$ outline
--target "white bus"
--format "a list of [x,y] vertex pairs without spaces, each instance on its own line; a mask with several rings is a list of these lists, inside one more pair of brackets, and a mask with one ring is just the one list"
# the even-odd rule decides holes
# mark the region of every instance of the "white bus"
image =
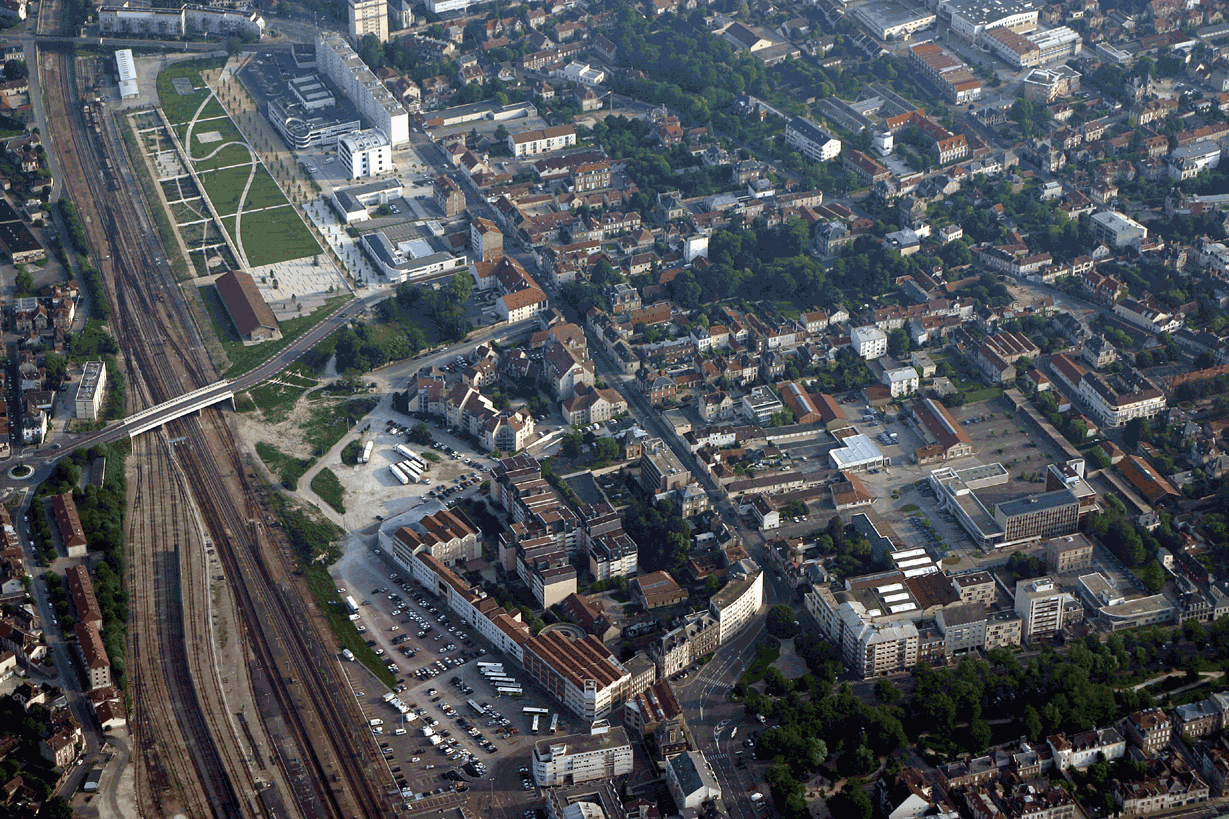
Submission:
[[364,444],[361,452],[357,461],[361,464],[367,464],[370,460],[373,449],[373,441],[369,441]]
[[521,713],[528,715],[538,714],[543,715],[550,714],[549,709],[534,707],[524,707]]
[[551,718],[551,722],[549,730],[549,734],[553,735],[557,732],[559,717],[558,713],[554,713]]
[[487,710],[483,708],[477,703],[471,699],[467,701],[467,705],[479,716],[485,716]]
[[516,696],[518,697],[523,695],[523,689],[518,686],[516,687],[500,687],[495,690],[499,694],[510,696]]
[[532,720],[531,733],[536,736],[539,732],[539,727],[540,723],[541,715],[535,713]]
[[357,614],[359,611],[359,607],[352,596],[346,596],[344,599],[345,606],[349,614]]

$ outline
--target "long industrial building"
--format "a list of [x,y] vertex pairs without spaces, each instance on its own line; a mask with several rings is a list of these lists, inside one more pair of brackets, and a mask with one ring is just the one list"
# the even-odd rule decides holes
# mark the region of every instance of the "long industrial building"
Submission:
[[329,34],[316,40],[316,64],[350,100],[371,126],[383,131],[394,149],[409,142],[409,113],[386,86],[375,76],[344,38],[337,34]]

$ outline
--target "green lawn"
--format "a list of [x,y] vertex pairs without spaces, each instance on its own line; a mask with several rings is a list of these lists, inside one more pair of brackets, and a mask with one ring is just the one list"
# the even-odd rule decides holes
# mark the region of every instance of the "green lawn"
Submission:
[[339,514],[345,515],[346,511],[343,501],[344,495],[344,488],[334,472],[326,467],[321,469],[311,481],[311,488],[319,497]]
[[[200,174],[218,169],[239,166],[250,168],[252,157],[250,152],[245,146],[236,144],[228,144],[221,148],[215,155],[208,159],[202,159],[194,163],[196,169]],[[197,149],[196,151],[203,156],[207,156],[224,143],[216,143],[208,146],[208,151]]]
[[[193,60],[174,64],[162,71],[157,78],[157,86],[162,107],[170,123],[180,123],[190,120],[209,93],[200,75],[200,71],[221,68],[225,63],[225,58],[209,58],[200,60]],[[193,95],[180,96],[173,86],[172,79],[181,77],[189,79],[196,91]],[[213,106],[206,106],[206,112],[213,111]],[[221,113],[219,105],[217,113]]]
[[975,403],[1001,397],[1003,390],[997,387],[987,387],[985,388],[976,390],[965,394],[965,400],[966,404]]
[[780,656],[780,646],[769,646],[761,645],[757,650],[756,655],[739,681],[748,687],[762,681],[768,669]]
[[[257,267],[278,262],[314,256],[321,253],[320,246],[295,209],[291,205],[274,209],[244,214],[241,225],[241,243],[251,265]],[[234,235],[234,218],[224,220],[229,231]]]
[[237,211],[245,188],[252,173],[251,164],[245,166],[226,168],[197,174],[218,214],[223,216],[233,214]]
[[290,377],[284,372],[277,377],[277,381],[266,382],[250,390],[249,393],[256,407],[260,409],[268,422],[275,423],[286,420],[297,401],[309,390],[316,386],[319,382],[312,381],[308,383],[294,377]]

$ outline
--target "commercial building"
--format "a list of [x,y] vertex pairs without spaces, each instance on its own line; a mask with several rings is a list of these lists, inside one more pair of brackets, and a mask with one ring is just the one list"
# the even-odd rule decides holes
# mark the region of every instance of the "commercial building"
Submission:
[[812,121],[803,117],[796,117],[788,123],[785,132],[785,140],[787,145],[813,161],[827,161],[833,159],[840,154],[842,142],[829,134]]
[[1115,247],[1120,247],[1137,244],[1147,239],[1148,235],[1148,229],[1137,221],[1117,211],[1104,211],[1091,215],[1091,225],[1094,236],[1097,240],[1110,244]]
[[859,357],[868,360],[877,359],[887,354],[887,335],[882,329],[873,325],[852,328],[850,335],[852,347]]
[[[1009,476],[1002,464],[995,463],[959,470],[945,467],[932,471],[928,479],[941,509],[954,515],[976,543],[984,547],[1001,548],[1072,534],[1078,530],[1081,502],[1069,487],[995,502],[991,489],[1008,484]],[[986,504],[993,504],[993,513]]]
[[466,12],[469,6],[474,5],[481,5],[486,0],[425,0],[425,6],[432,14],[441,15],[457,11]]
[[543,129],[508,135],[508,147],[514,157],[524,157],[563,149],[576,145],[576,132],[574,127],[570,125],[561,125]]
[[394,149],[409,142],[409,114],[393,93],[375,76],[345,39],[337,34],[329,34],[316,39],[316,56],[317,64],[354,105],[371,126],[383,132]]
[[936,21],[936,15],[922,6],[910,6],[896,0],[874,0],[859,6],[852,15],[874,38],[883,41],[908,39],[915,33],[933,26]]
[[468,259],[464,253],[454,254],[444,240],[438,234],[443,232],[435,222],[424,225],[412,224],[403,224],[361,235],[360,245],[377,270],[394,282],[402,282],[451,273],[468,269]]
[[403,188],[399,181],[390,179],[348,188],[335,188],[329,201],[343,222],[348,224],[354,221],[361,221],[369,218],[369,209],[390,203],[403,196]]
[[1064,627],[1064,618],[1069,604],[1076,602],[1072,596],[1058,587],[1050,577],[1037,578],[1017,581],[1016,585],[1014,610],[1022,622],[1022,639],[1028,641],[1038,637],[1046,637],[1059,633]]
[[971,42],[981,43],[983,33],[990,29],[1004,27],[1019,32],[1031,31],[1037,27],[1039,12],[1029,0],[939,0],[937,10],[940,17],[951,21],[952,31]]
[[358,179],[376,176],[394,170],[391,147],[385,134],[377,129],[368,129],[344,135],[338,138],[337,143],[339,159],[349,178]]
[[224,309],[245,345],[250,345],[281,338],[281,331],[276,317],[249,273],[239,270],[230,270],[215,279],[214,286]]
[[356,44],[364,37],[370,34],[375,36],[382,42],[388,41],[389,32],[389,6],[387,0],[347,0],[348,13],[349,35]]
[[133,56],[131,49],[122,49],[115,52],[119,90],[121,99],[131,99],[139,96],[139,90],[137,76]]
[[567,786],[595,780],[612,780],[616,777],[631,773],[633,769],[633,750],[623,726],[602,726],[595,727],[593,733],[541,740],[535,742],[531,767],[535,783],[542,787]]
[[[287,97],[269,100],[266,105],[266,117],[288,147],[296,151],[314,147],[324,147],[333,146],[341,136],[360,130],[362,126],[361,120],[354,111],[345,109],[335,104],[332,108],[309,109],[300,101]],[[327,110],[330,116],[323,114]]]
[[886,462],[886,458],[869,437],[863,434],[858,434],[843,438],[841,447],[830,450],[828,454],[834,468],[838,470],[852,472],[862,471],[883,466]]
[[523,645],[523,663],[527,672],[580,719],[590,721],[606,717],[623,702],[631,675],[598,639],[590,635],[578,640],[573,640],[558,632],[548,632],[534,637]]
[[1129,599],[1100,572],[1091,572],[1078,578],[1078,590],[1081,601],[1095,616],[1098,621],[1114,631],[1139,628],[1147,626],[1177,623],[1179,616],[1179,610],[1175,603],[1162,594]]
[[99,419],[99,413],[101,409],[105,392],[107,374],[105,364],[100,361],[92,361],[84,363],[82,375],[77,385],[74,397],[75,417],[80,420],[94,421]]
[[264,34],[266,22],[258,12],[251,10],[238,10],[189,4],[178,8],[155,8],[131,6],[125,3],[118,6],[101,6],[98,10],[98,27],[100,35],[153,35],[164,38],[186,36],[234,36],[260,38]]

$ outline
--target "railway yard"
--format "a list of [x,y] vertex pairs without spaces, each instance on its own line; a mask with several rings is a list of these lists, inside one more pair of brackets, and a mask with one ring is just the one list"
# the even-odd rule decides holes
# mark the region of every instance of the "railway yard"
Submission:
[[[308,592],[293,570],[298,558],[266,508],[263,493],[236,446],[227,418],[212,408],[135,440],[129,465],[127,582],[133,603],[129,631],[128,670],[133,697],[138,789],[146,815],[351,817],[392,815],[399,798],[357,702],[334,694],[348,687],[333,653],[327,628],[303,601]],[[130,413],[215,381],[217,374],[197,325],[168,265],[138,183],[128,167],[118,123],[110,117],[84,113],[102,69],[96,57],[76,56],[72,49],[40,48],[37,65],[63,186],[76,205],[112,305],[112,331],[122,340]],[[47,2],[40,19],[55,20],[63,9]]]

